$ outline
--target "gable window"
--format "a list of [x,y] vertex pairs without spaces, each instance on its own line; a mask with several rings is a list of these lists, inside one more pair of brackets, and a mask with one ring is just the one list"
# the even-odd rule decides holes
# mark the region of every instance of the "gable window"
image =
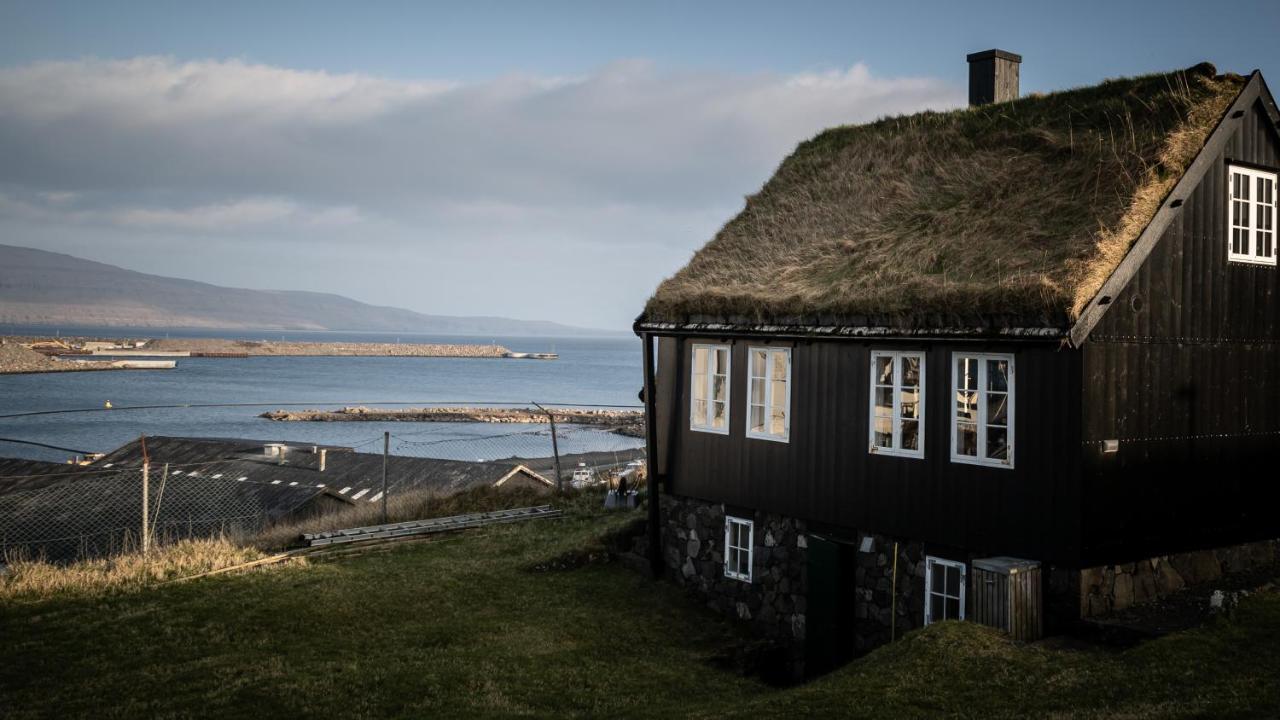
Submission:
[[725,556],[724,573],[726,577],[740,580],[750,583],[752,578],[753,521],[726,515],[725,520]]
[[1014,359],[1012,355],[997,354],[954,353],[952,372],[955,403],[951,420],[952,444],[951,460],[955,462],[990,465],[1012,468],[1014,461]]
[[965,620],[965,602],[966,568],[965,563],[926,556],[925,625],[946,620]]
[[906,352],[872,351],[871,360],[870,453],[923,457],[924,371],[925,363],[923,352]]
[[749,376],[748,385],[748,409],[746,435],[750,437],[786,441],[789,435],[790,373],[791,350],[786,348],[763,348],[751,347],[748,353]]
[[1230,262],[1276,265],[1277,250],[1276,246],[1275,225],[1277,206],[1277,175],[1271,172],[1229,165],[1229,237],[1228,258]]
[[694,430],[727,434],[728,430],[729,404],[730,348],[726,345],[716,345],[694,344],[693,349],[691,390],[690,427]]

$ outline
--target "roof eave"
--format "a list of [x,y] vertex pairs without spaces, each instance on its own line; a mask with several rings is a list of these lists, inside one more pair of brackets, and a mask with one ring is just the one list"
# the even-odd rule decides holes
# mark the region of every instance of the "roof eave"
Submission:
[[679,335],[710,335],[729,336],[742,335],[805,339],[937,339],[970,340],[1063,341],[1067,336],[1067,328],[1047,326],[973,327],[962,326],[906,328],[883,325],[797,325],[762,323],[758,324],[721,322],[664,322],[640,318],[633,324],[633,330],[637,335],[652,334]]

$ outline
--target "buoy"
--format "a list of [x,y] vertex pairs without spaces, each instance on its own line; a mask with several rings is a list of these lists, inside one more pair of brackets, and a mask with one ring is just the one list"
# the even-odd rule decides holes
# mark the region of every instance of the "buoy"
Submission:
[[110,409],[113,407],[111,402],[112,401],[108,400],[104,403],[104,408],[106,409]]

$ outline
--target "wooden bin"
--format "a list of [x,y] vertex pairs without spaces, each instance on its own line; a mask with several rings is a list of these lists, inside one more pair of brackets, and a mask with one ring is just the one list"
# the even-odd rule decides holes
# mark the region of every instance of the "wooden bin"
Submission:
[[973,560],[972,565],[971,609],[973,621],[1004,630],[1015,640],[1025,642],[1040,639],[1043,634],[1043,601],[1040,563],[1033,561],[1009,557],[993,557]]

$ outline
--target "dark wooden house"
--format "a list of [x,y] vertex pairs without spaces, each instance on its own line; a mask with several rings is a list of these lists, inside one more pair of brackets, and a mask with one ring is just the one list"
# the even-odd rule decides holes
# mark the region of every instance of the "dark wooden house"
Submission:
[[1275,561],[1280,526],[1275,461],[1280,452],[1280,281],[1275,230],[1280,149],[1277,106],[1261,75],[1219,74],[1212,65],[1018,99],[1018,55],[990,50],[970,56],[972,107],[831,129],[800,145],[738,215],[655,293],[634,327],[644,341],[651,469],[650,545],[655,567],[766,633],[804,651],[812,671],[931,621],[981,618],[1033,637],[1050,625],[1119,609],[1253,563]]

